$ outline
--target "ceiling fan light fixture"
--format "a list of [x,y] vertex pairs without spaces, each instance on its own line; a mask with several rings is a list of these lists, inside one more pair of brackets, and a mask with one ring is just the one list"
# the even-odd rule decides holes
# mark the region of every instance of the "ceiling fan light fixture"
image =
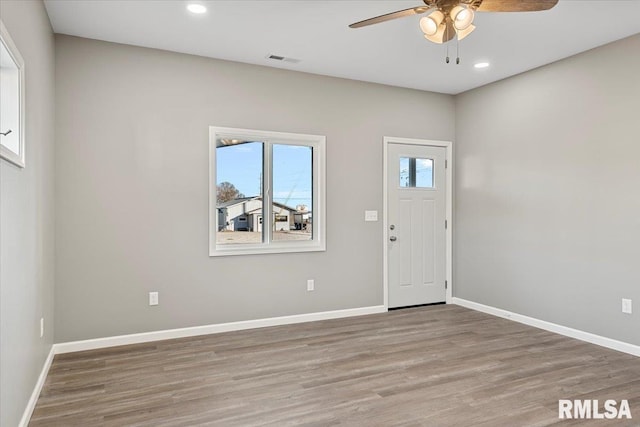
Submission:
[[474,11],[470,8],[462,5],[458,5],[453,8],[450,13],[450,16],[453,21],[454,27],[458,30],[464,30],[468,28],[473,23],[474,17]]
[[449,41],[455,36],[456,32],[453,26],[449,20],[446,22],[439,25],[436,34],[432,35],[425,34],[424,37],[428,40],[434,43],[441,44]]
[[437,10],[432,13],[428,16],[420,19],[420,27],[424,34],[430,36],[435,36],[437,33],[440,25],[444,19],[444,15],[441,11]]

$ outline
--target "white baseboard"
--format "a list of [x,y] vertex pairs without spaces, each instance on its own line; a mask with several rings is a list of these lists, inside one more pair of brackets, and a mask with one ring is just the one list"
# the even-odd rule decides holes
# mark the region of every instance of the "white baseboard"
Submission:
[[340,318],[380,313],[388,311],[383,305],[312,313],[294,315],[260,319],[208,325],[150,332],[125,335],[78,341],[54,344],[54,353],[58,354],[96,349],[124,345],[187,337],[258,328]]
[[33,391],[28,402],[21,419],[17,427],[27,427],[29,423],[32,414],[34,410],[43,387],[55,354],[54,347],[52,346],[46,359]]
[[636,356],[640,356],[640,346],[612,339],[583,331],[560,325],[504,310],[459,298],[454,297],[451,303],[467,308],[511,320],[541,329],[580,340]]

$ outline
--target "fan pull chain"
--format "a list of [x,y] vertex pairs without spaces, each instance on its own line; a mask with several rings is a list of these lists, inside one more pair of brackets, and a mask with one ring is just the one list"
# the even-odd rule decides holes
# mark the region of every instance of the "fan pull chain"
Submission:
[[[446,62],[448,65],[450,61],[449,54],[449,45],[448,40],[446,43],[445,41],[446,49]],[[448,38],[448,33],[449,29],[448,24],[445,28],[445,36],[447,40]]]
[[459,40],[456,36],[456,64],[460,64],[459,49]]

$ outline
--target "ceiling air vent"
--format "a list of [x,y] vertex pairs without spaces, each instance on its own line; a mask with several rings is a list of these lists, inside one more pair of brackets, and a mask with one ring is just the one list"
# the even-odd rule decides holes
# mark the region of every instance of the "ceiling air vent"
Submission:
[[279,61],[293,63],[299,63],[300,61],[299,59],[291,58],[278,55],[271,54],[265,57],[268,59]]

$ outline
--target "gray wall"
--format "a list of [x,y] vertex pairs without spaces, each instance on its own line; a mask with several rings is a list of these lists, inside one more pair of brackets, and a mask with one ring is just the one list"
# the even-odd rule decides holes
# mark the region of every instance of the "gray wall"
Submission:
[[[638,101],[640,97],[640,34],[632,37],[521,75],[459,95],[456,99],[456,161],[455,296],[631,343],[640,345],[640,159],[640,123]],[[635,303],[635,314],[621,314],[621,298],[632,298]]]
[[[26,168],[22,170],[0,159],[0,426],[17,426],[39,375],[53,340],[54,228],[54,37],[44,6],[40,1],[1,1],[0,3],[0,16],[11,35],[25,61],[26,75]],[[40,317],[45,317],[45,337],[40,339]]]
[[[382,136],[392,136],[452,140],[454,136],[454,99],[450,96],[286,71],[65,36],[56,36],[57,235],[56,282],[56,342],[208,324],[382,304],[382,223],[364,223],[364,209],[382,209]],[[315,253],[214,258],[208,257],[208,125],[327,135],[327,231],[327,252]],[[160,306],[147,306],[147,292],[160,291]],[[315,278],[316,291],[306,292],[306,279]]]

